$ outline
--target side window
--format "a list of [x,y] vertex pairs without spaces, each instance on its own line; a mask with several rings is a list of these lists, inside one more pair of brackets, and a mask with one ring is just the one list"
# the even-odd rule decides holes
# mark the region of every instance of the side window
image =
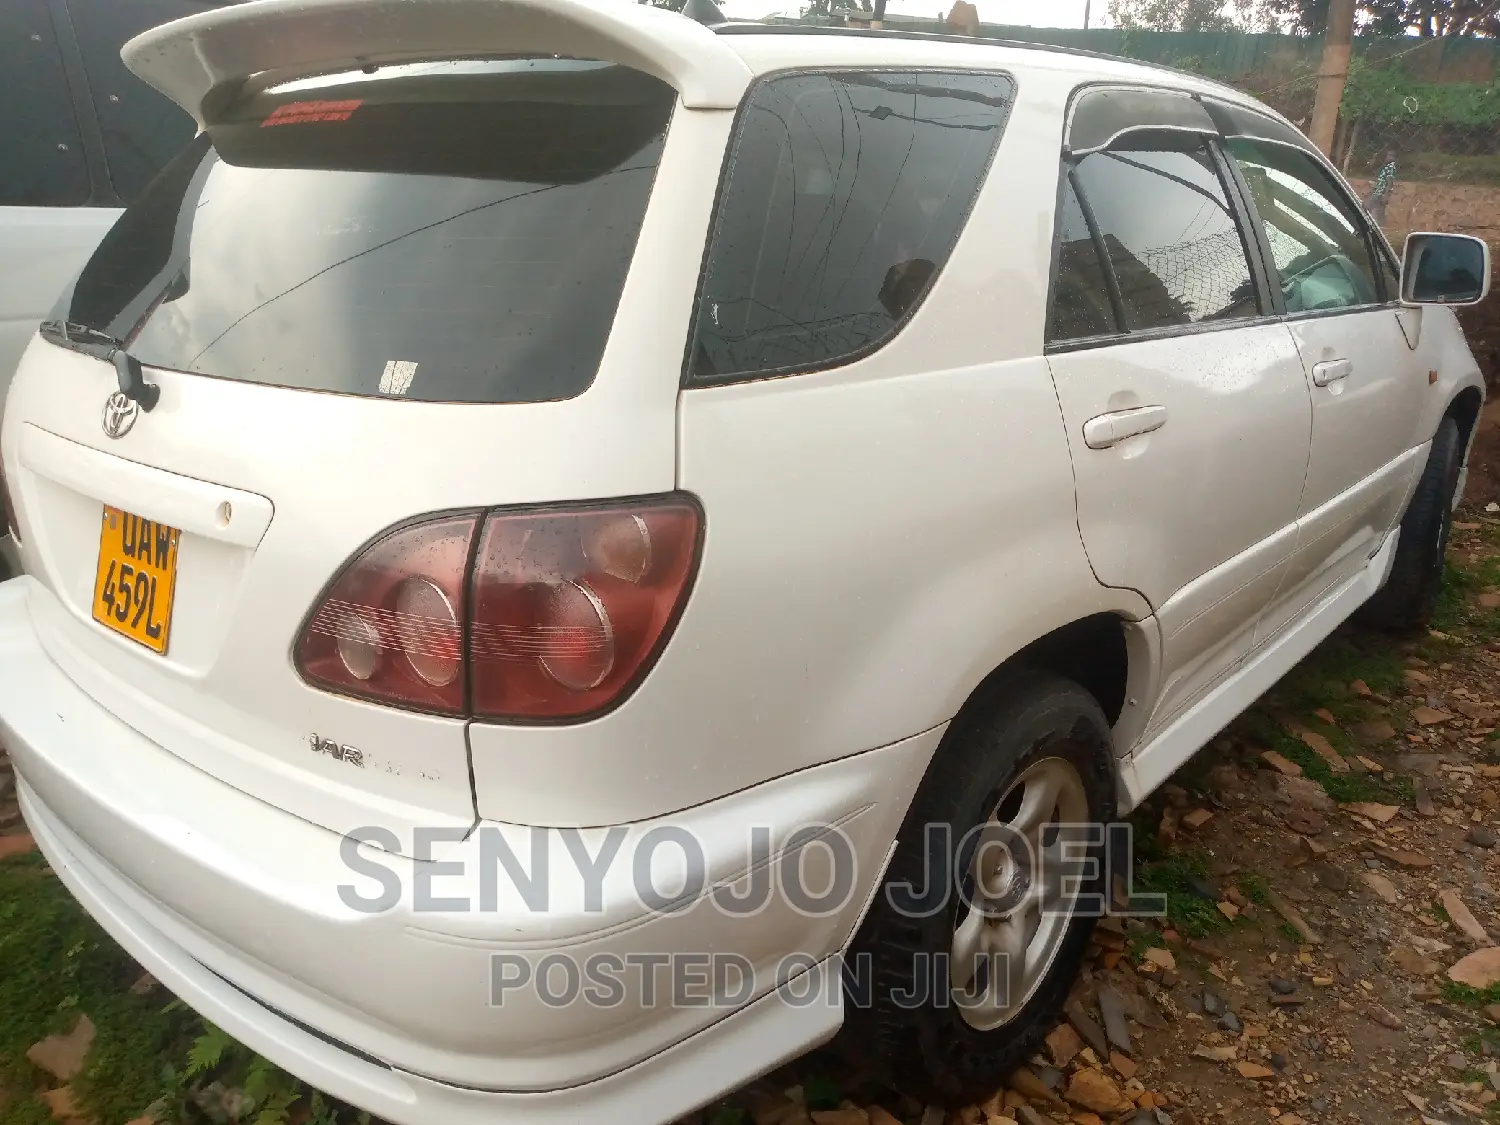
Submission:
[[1099,252],[1070,177],[1065,183],[1059,223],[1057,274],[1052,296],[1048,328],[1048,343],[1061,342],[1114,333],[1118,331],[1108,282]]
[[1245,138],[1233,138],[1225,143],[1249,184],[1271,251],[1289,313],[1323,311],[1377,304],[1381,293],[1363,219],[1318,162],[1299,148]]
[[781,76],[759,84],[748,98],[733,142],[698,301],[689,377],[699,382],[719,382],[824,368],[844,363],[889,339],[921,300],[950,256],[978,193],[1012,104],[1014,88],[1009,77],[990,74],[838,72]]
[[0,75],[4,75],[4,113],[0,115],[0,206],[70,206],[83,204],[89,197],[89,177],[71,96],[46,0],[6,0],[0,7]]
[[1118,288],[1128,331],[1137,331],[1256,316],[1261,311],[1243,237],[1206,142],[1168,135],[1138,134],[1127,146],[1089,154],[1077,166],[1075,176],[1085,204],[1090,210]]
[[129,71],[120,57],[121,46],[134,36],[154,26],[213,7],[214,3],[188,3],[178,0],[69,0],[69,7],[102,134],[110,178],[117,194],[127,203],[133,202],[154,176],[194,135],[197,127],[190,116]]

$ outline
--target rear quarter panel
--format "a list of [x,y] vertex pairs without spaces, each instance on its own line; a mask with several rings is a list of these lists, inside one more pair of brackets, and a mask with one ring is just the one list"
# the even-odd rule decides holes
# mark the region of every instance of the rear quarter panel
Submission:
[[700,496],[708,521],[701,569],[686,610],[657,666],[622,708],[591,723],[567,728],[472,728],[471,733],[480,816],[531,823],[604,824],[658,815],[836,758],[883,746],[947,721],[987,674],[1028,642],[1069,621],[1103,610],[1138,618],[1150,611],[1136,593],[1103,588],[1094,578],[1080,543],[1068,446],[1042,345],[1065,80],[1022,77],[1018,101],[985,187],[950,262],[909,324],[882,350],[835,370],[682,392],[679,408],[679,486]]

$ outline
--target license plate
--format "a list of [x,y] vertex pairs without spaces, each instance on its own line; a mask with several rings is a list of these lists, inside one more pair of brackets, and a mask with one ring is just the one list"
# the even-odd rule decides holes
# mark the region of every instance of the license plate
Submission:
[[104,507],[92,611],[93,618],[106,627],[163,655],[169,642],[181,532],[177,529],[108,506]]

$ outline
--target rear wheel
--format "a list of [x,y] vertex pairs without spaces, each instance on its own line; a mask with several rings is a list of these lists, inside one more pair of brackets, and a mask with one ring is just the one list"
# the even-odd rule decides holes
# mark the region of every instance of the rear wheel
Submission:
[[906,817],[886,879],[851,950],[844,1045],[907,1093],[930,1103],[958,1106],[986,1098],[1056,1023],[1079,966],[1097,914],[1083,896],[1104,894],[1103,843],[1091,840],[1087,824],[1107,824],[1115,812],[1110,726],[1094,698],[1073,682],[1051,674],[1021,671],[964,712],[948,731]]
[[1377,629],[1404,630],[1426,626],[1432,619],[1443,578],[1445,555],[1451,529],[1453,508],[1463,453],[1463,442],[1456,420],[1446,416],[1435,434],[1422,475],[1401,522],[1396,556],[1387,583],[1362,606],[1357,616],[1358,622]]

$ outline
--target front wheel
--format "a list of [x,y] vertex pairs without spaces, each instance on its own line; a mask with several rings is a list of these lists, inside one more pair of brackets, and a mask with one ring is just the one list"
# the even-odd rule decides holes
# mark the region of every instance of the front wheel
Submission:
[[1102,828],[1114,814],[1114,775],[1109,724],[1096,701],[1077,684],[1052,674],[1022,670],[967,710],[947,732],[907,814],[884,884],[850,950],[844,1046],[903,1092],[929,1103],[956,1107],[984,1100],[1037,1046],[1058,1020],[1094,925],[1104,890]]
[[1402,520],[1396,555],[1387,583],[1362,606],[1356,619],[1369,627],[1391,630],[1408,630],[1430,625],[1443,579],[1445,555],[1452,524],[1452,513],[1463,454],[1463,441],[1455,418],[1445,416],[1435,435],[1419,482]]

